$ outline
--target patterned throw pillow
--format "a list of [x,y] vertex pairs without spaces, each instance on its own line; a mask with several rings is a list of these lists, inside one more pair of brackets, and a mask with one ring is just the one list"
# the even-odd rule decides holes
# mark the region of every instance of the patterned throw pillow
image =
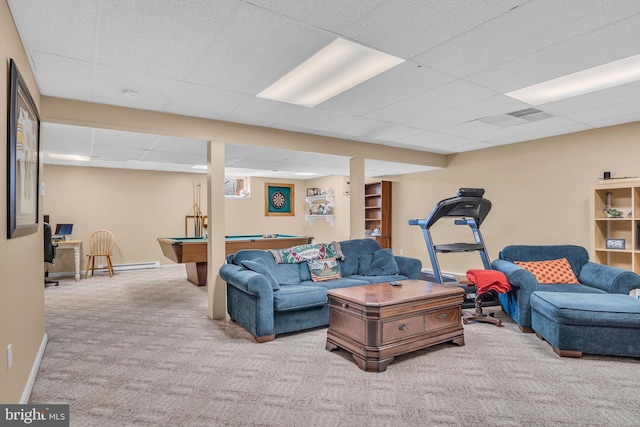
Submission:
[[338,242],[333,241],[331,244],[308,244],[295,246],[287,249],[269,250],[274,258],[276,264],[283,263],[299,263],[306,260],[319,259],[326,259],[334,257],[341,260],[344,260],[344,255]]
[[323,281],[340,278],[341,276],[337,262],[335,257],[331,258],[308,260],[308,265],[311,277],[314,282],[318,282]]
[[580,284],[566,258],[559,258],[561,259],[533,262],[523,262],[515,261],[514,263],[533,273],[539,284]]

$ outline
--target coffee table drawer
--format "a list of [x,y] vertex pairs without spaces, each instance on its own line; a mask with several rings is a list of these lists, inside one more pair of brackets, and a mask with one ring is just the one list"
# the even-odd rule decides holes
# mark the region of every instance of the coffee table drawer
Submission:
[[425,329],[424,320],[424,316],[420,315],[420,316],[411,317],[389,322],[384,322],[382,326],[382,344],[406,338],[407,337],[423,333]]
[[447,328],[452,326],[456,327],[460,324],[461,312],[459,307],[451,307],[451,308],[435,311],[431,313],[427,313],[425,316],[426,330],[431,331]]

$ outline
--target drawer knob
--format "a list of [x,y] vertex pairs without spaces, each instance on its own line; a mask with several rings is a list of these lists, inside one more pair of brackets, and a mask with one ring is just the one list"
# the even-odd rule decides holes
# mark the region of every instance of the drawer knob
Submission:
[[347,303],[342,303],[342,308],[347,309],[349,308],[349,304]]
[[409,324],[403,323],[399,325],[399,330],[403,331],[404,332],[408,332],[409,330],[409,326],[407,325]]
[[439,315],[438,316],[439,319],[443,319],[447,318],[447,314],[445,313],[443,313]]

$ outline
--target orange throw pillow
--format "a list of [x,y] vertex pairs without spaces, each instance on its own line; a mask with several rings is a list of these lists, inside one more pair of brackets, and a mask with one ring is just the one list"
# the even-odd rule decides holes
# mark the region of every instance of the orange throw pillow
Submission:
[[516,261],[514,263],[533,273],[539,284],[580,284],[566,258],[559,258],[561,259],[535,262],[522,262]]

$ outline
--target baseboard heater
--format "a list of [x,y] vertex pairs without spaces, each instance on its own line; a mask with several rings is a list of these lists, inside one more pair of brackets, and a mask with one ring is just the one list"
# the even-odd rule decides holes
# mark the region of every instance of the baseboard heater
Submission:
[[[123,264],[114,264],[113,267],[114,271],[125,271],[136,270],[153,269],[161,267],[159,261],[154,261],[152,262],[129,263]],[[100,268],[106,268],[106,265],[101,265]]]

